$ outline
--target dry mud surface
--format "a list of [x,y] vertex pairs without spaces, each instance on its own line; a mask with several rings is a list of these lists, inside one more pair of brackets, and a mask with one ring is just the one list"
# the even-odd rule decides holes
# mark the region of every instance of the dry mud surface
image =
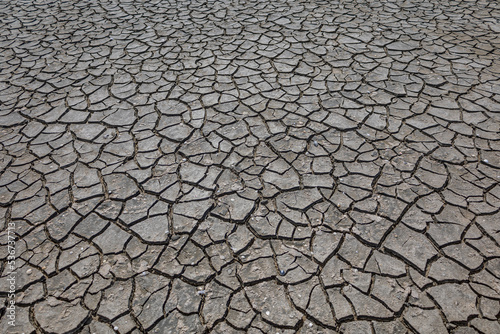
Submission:
[[[0,258],[7,260],[9,233],[17,233],[14,275],[6,260],[0,266],[0,333],[25,333],[255,333],[394,333],[500,333],[500,26],[500,4],[496,1],[397,0],[393,1],[283,1],[267,0],[245,1],[36,1],[2,0],[0,4]],[[9,326],[10,302],[15,302],[16,327]],[[8,295],[11,275],[15,276],[16,296]]]

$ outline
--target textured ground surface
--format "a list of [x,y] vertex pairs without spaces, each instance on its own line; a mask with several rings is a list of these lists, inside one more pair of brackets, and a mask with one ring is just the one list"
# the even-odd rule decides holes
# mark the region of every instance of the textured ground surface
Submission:
[[4,1],[0,1],[0,175],[1,258],[7,257],[7,225],[14,224],[19,237],[16,245],[17,285],[16,327],[9,327],[6,316],[8,266],[2,261],[0,283],[0,332],[5,333],[330,333],[500,333],[498,318],[500,307],[500,4],[496,1],[273,1]]

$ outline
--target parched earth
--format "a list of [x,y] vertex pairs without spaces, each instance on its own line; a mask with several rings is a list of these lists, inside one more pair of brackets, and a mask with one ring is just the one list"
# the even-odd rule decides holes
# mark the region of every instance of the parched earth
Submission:
[[[394,333],[442,334],[500,333],[500,5],[499,1],[388,0],[327,1],[261,0],[250,1],[0,0],[0,258],[0,333],[173,333]],[[8,232],[19,235],[15,247],[15,300],[9,296]],[[15,302],[16,327],[10,327],[7,306]]]

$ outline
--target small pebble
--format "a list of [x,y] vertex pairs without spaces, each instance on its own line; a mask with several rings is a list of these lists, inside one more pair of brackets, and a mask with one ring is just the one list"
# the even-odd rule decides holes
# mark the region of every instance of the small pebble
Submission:
[[206,291],[205,293],[205,290],[201,290],[197,292],[199,296],[200,295],[205,295]]
[[280,275],[283,276],[286,274],[284,270],[280,270]]
[[316,141],[314,141],[313,144],[316,148],[318,146],[318,142]]

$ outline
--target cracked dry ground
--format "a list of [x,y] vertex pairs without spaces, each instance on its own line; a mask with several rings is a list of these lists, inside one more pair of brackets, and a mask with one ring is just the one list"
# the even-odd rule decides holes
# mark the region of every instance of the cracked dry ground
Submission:
[[495,1],[222,1],[0,1],[0,176],[1,256],[7,258],[7,224],[15,225],[17,278],[16,327],[7,325],[8,266],[2,261],[0,283],[0,332],[5,333],[377,333],[499,333],[500,289],[500,4]]

